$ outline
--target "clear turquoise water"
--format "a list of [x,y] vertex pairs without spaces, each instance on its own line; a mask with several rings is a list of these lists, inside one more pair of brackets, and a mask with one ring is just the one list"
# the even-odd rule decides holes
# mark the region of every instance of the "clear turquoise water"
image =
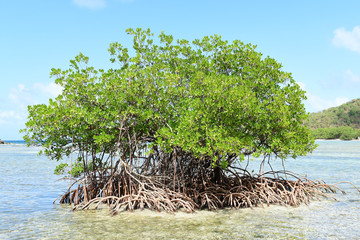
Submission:
[[[338,201],[326,200],[312,202],[309,206],[301,206],[297,208],[274,206],[256,209],[222,210],[216,212],[200,211],[194,214],[178,213],[173,215],[148,211],[137,211],[133,213],[122,213],[112,218],[106,209],[96,211],[72,212],[70,207],[51,203],[55,198],[65,190],[68,185],[68,181],[56,181],[59,177],[52,174],[57,163],[37,154],[40,148],[36,147],[27,148],[23,145],[0,145],[0,239],[261,239],[360,239],[360,194],[349,184],[340,185],[348,194],[335,194]],[[308,156],[294,160],[290,159],[286,162],[287,169],[305,175],[312,179],[322,179],[331,184],[341,181],[350,181],[360,187],[360,141],[319,141],[320,146],[314,153]],[[282,168],[281,161],[275,161],[273,165],[277,170]],[[259,162],[254,161],[249,165],[257,170]]]

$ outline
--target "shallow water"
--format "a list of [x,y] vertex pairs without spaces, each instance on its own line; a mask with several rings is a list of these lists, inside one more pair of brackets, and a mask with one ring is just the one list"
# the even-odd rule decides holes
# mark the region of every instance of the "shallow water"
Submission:
[[[147,211],[127,212],[111,217],[107,209],[95,211],[72,212],[70,207],[52,203],[54,199],[66,189],[69,181],[55,181],[59,178],[53,172],[57,163],[37,154],[40,148],[36,147],[27,148],[23,145],[1,145],[0,153],[0,239],[258,239],[360,239],[360,194],[350,184],[341,184],[340,187],[347,191],[347,195],[336,194],[337,201],[330,200],[314,201],[308,206],[301,206],[297,208],[274,206],[263,208],[250,209],[210,211],[199,211],[193,214],[189,214],[180,212],[174,215]],[[288,169],[313,179],[322,179],[331,184],[341,181],[350,181],[360,187],[360,141],[319,141],[320,147],[311,155],[294,160],[290,159],[285,162]],[[281,161],[274,161],[273,168],[282,169]],[[249,166],[258,169],[259,162],[254,161]]]

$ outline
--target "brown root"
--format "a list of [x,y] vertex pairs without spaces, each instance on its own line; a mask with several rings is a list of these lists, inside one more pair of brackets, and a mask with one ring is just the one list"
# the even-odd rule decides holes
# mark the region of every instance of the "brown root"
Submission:
[[[195,179],[188,179],[180,186],[174,185],[173,178],[164,176],[146,176],[137,174],[124,167],[120,172],[104,177],[85,178],[78,182],[77,188],[69,189],[60,199],[60,203],[68,203],[74,205],[74,210],[97,209],[102,203],[108,205],[111,209],[113,215],[125,210],[132,211],[139,209],[147,209],[172,213],[180,209],[190,213],[198,209],[207,209],[212,210],[226,208],[262,207],[272,205],[292,206],[296,207],[302,204],[309,204],[311,200],[322,197],[336,199],[327,193],[333,193],[341,189],[334,185],[328,185],[321,181],[312,181],[306,178],[301,178],[290,172],[287,174],[294,176],[296,179],[288,180],[280,177],[276,178],[267,176],[270,175],[275,176],[274,172],[269,172],[260,176],[252,176],[247,174],[241,175],[234,173],[222,176],[221,183],[213,182],[210,177],[201,176],[201,178]],[[279,171],[275,173],[279,176]]]

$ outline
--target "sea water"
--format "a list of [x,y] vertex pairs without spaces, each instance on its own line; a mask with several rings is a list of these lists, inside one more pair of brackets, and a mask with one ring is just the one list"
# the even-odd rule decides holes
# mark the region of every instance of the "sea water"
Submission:
[[[327,199],[319,201],[313,201],[307,206],[291,207],[273,206],[262,208],[231,210],[201,211],[191,214],[180,212],[173,214],[153,212],[148,210],[131,212],[124,212],[112,217],[107,209],[73,212],[70,206],[65,205],[53,204],[54,199],[66,190],[69,184],[68,180],[56,181],[60,178],[52,173],[58,162],[48,160],[45,156],[36,156],[41,147],[27,147],[23,144],[0,145],[0,239],[360,239],[360,194],[352,185],[344,183],[337,185],[348,193],[344,194],[338,193],[333,195],[338,201]],[[317,141],[319,147],[310,155],[295,159],[287,159],[285,163],[287,169],[312,179],[321,179],[330,185],[342,181],[349,181],[360,187],[360,141]],[[279,170],[283,168],[281,160],[274,160],[272,167]],[[248,167],[258,171],[260,161],[254,160]]]

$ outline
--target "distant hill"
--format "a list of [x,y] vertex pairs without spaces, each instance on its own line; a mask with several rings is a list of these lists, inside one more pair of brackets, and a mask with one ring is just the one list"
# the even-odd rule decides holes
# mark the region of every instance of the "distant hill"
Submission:
[[345,126],[357,129],[360,129],[360,97],[359,99],[355,99],[348,102],[340,106],[327,109],[320,112],[311,113],[308,120],[305,124],[309,126],[310,129],[327,128],[336,128]]

